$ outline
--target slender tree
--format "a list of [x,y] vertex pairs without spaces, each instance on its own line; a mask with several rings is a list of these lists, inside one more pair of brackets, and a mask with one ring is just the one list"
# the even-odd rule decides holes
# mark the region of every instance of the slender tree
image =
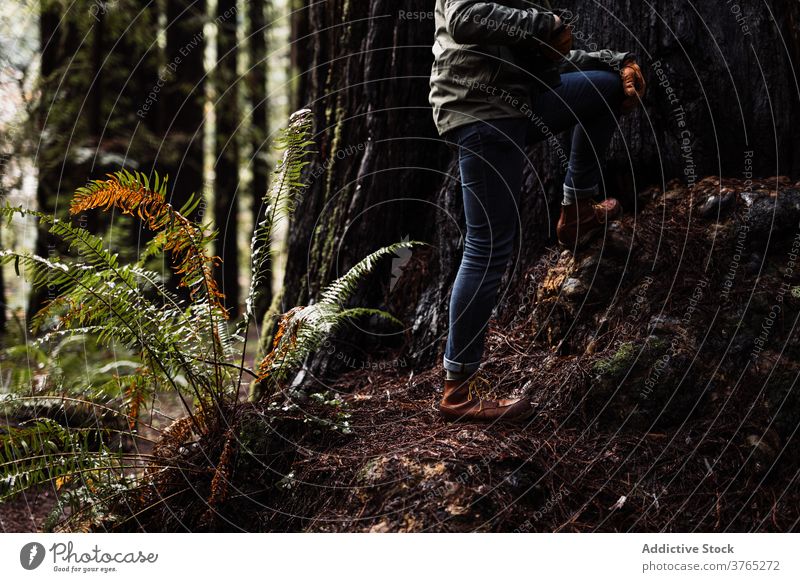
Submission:
[[216,254],[223,262],[215,269],[216,278],[225,296],[225,305],[233,318],[238,314],[240,295],[237,238],[238,207],[237,198],[239,163],[239,141],[238,130],[240,126],[238,76],[237,5],[236,0],[217,0],[217,61],[213,75],[216,91],[215,111],[216,117],[214,148],[215,158],[214,205],[215,220],[219,234],[216,243]]
[[[0,346],[3,346],[3,340],[7,327],[7,311],[5,285],[4,274],[4,270],[0,267]],[[8,153],[0,151],[0,203],[5,198],[4,183],[6,168],[9,158]],[[0,248],[3,248],[2,235],[2,230],[0,230]]]
[[[264,219],[265,209],[262,200],[269,183],[269,166],[268,157],[270,133],[267,98],[269,65],[267,15],[271,8],[270,0],[251,0],[248,4],[248,46],[250,66],[248,76],[248,84],[251,113],[250,140],[252,179],[251,188],[253,224],[258,224]],[[255,309],[257,321],[261,320],[272,299],[271,285],[266,285]]]
[[[81,31],[81,24],[76,17],[76,9],[62,13],[58,4],[52,0],[41,0],[39,25],[41,48],[40,82],[41,96],[35,112],[35,127],[39,137],[36,147],[36,163],[38,175],[36,198],[39,210],[49,214],[64,213],[64,205],[58,208],[59,192],[71,185],[70,159],[67,154],[72,144],[80,144],[82,137],[87,133],[85,116],[81,116],[79,95],[85,95],[90,83],[90,76],[83,64],[86,60],[86,30]],[[54,288],[42,287],[32,292],[28,299],[27,320],[47,301],[56,297]],[[46,228],[39,226],[34,251],[41,256],[51,256],[57,249],[57,241],[48,233]]]
[[[166,0],[166,60],[163,74],[166,81],[163,91],[157,97],[157,104],[164,104],[159,109],[162,143],[155,165],[159,172],[170,177],[169,199],[175,208],[180,208],[193,193],[201,197],[204,190],[203,157],[204,132],[205,78],[204,52],[206,44],[204,26],[207,20],[207,9],[205,0]],[[204,220],[204,205],[200,205],[191,219]],[[170,273],[171,286],[177,289],[179,280],[169,268],[164,269]],[[185,289],[180,291],[183,298],[187,297]]]

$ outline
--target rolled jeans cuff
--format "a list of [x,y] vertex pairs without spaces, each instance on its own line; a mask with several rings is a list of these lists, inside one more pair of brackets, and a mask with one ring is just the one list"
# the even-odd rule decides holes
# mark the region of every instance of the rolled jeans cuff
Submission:
[[596,184],[589,188],[575,188],[564,184],[563,188],[564,198],[567,201],[571,203],[577,200],[582,200],[597,197],[599,194],[599,185]]
[[480,361],[475,362],[471,363],[463,363],[455,362],[444,357],[443,360],[443,366],[446,371],[461,373],[471,373],[477,370],[480,365]]

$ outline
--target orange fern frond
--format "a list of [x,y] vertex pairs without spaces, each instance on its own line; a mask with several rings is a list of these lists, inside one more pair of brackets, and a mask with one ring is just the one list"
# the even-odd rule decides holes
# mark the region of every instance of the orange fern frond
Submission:
[[219,461],[216,466],[210,487],[210,496],[208,500],[209,510],[215,507],[220,503],[226,501],[228,494],[228,486],[233,472],[234,448],[234,433],[230,429],[227,434]]
[[138,423],[141,409],[146,397],[146,392],[145,387],[140,377],[134,375],[125,392],[125,398],[128,408],[128,426],[131,431],[136,430]]
[[[295,314],[303,309],[303,306],[297,306],[282,315],[278,325],[278,328],[273,339],[272,349],[262,360],[259,365],[257,372],[257,382],[262,382],[268,378],[275,360],[286,354],[291,349],[296,345],[297,333],[300,324],[295,318]],[[282,344],[282,339],[287,333],[291,334],[288,342]]]
[[164,182],[159,189],[157,179],[155,188],[151,189],[147,178],[143,174],[124,171],[108,175],[109,179],[91,181],[88,185],[77,190],[70,205],[70,214],[75,215],[94,209],[108,210],[112,207],[127,215],[135,216],[141,220],[149,230],[163,232],[165,236],[163,250],[172,253],[174,271],[180,276],[181,286],[188,287],[193,298],[200,289],[204,288],[210,303],[227,318],[228,314],[220,301],[224,298],[213,276],[213,271],[221,262],[219,257],[209,255],[204,248],[205,237],[203,231],[166,201]]

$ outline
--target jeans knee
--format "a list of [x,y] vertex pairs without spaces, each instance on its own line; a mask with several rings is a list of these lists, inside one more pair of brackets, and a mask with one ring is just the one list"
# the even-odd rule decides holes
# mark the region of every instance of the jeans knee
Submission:
[[624,94],[621,76],[617,71],[604,71],[598,70],[586,73],[591,86],[591,92],[598,96],[611,107],[612,111],[623,100]]
[[511,255],[512,254],[514,237],[503,236],[497,237],[470,236],[468,235],[465,242],[463,261],[468,267],[478,269],[485,271],[502,271]]

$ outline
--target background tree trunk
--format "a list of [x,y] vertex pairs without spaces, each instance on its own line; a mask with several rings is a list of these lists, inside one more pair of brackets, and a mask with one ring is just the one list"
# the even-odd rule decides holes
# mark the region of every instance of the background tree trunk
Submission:
[[216,102],[214,206],[215,219],[219,232],[214,253],[222,259],[222,263],[215,271],[215,275],[225,296],[225,304],[233,318],[238,314],[240,298],[237,237],[238,207],[236,196],[239,182],[239,138],[237,133],[240,126],[238,95],[239,97],[237,68],[238,54],[236,0],[217,0],[217,62],[214,72],[216,91]]
[[[50,0],[42,0],[40,7],[41,71],[42,87],[41,107],[37,111],[37,127],[40,131],[41,146],[36,159],[38,178],[36,198],[38,210],[50,214],[54,214],[63,174],[63,166],[69,146],[62,133],[69,127],[69,122],[76,119],[74,104],[70,98],[70,82],[59,92],[59,72],[63,71],[81,45],[75,22],[66,17],[62,23],[58,7]],[[31,290],[28,300],[27,321],[36,313],[47,299],[53,299],[54,295],[45,288]],[[43,226],[38,226],[34,253],[40,256],[47,257],[54,240]],[[64,115],[51,118],[51,112],[60,112]],[[62,103],[67,107],[66,111],[61,110]],[[73,77],[72,84],[77,84]]]
[[[7,328],[7,315],[6,292],[4,274],[4,270],[0,267],[0,347],[4,346],[5,335]],[[4,151],[0,151],[0,203],[4,203],[6,194],[4,186],[4,180],[7,165],[10,159],[11,154]],[[0,231],[0,248],[3,248],[2,231]]]
[[309,44],[315,41],[310,36],[309,11],[303,8],[308,4],[306,0],[288,0],[288,5],[290,9],[290,36],[291,40],[290,53],[290,66],[289,77],[291,81],[291,86],[289,99],[291,111],[299,109],[304,101],[308,90],[307,83],[308,75],[303,74],[309,70],[309,65],[312,59],[313,51],[308,49]]
[[[333,0],[322,3],[305,2],[306,8],[295,16],[293,32],[297,46],[314,47],[308,62],[300,49],[291,54],[300,76],[298,103],[313,108],[318,154],[308,173],[309,188],[297,211],[290,232],[284,307],[307,303],[323,285],[376,247],[408,236],[432,243],[428,249],[415,251],[394,288],[388,272],[358,298],[388,306],[407,323],[405,352],[416,369],[438,362],[446,333],[448,297],[460,258],[463,219],[457,170],[452,153],[438,140],[427,99],[433,37],[432,2],[412,0],[402,6],[405,15],[417,11],[431,17],[403,19],[395,2],[380,0],[364,3]],[[576,48],[611,48],[636,51],[649,85],[646,107],[624,118],[607,154],[605,190],[621,198],[629,211],[636,209],[635,193],[650,184],[662,185],[676,177],[689,182],[708,174],[742,177],[749,168],[745,161],[752,150],[752,173],[764,176],[800,173],[800,152],[793,128],[800,112],[790,57],[798,52],[798,4],[771,0],[735,13],[724,3],[699,4],[683,1],[586,3],[574,1],[559,3],[579,16],[575,26]],[[522,236],[501,292],[500,310],[514,308],[524,274],[554,237],[554,224],[563,173],[552,146],[540,143],[528,149],[537,171],[526,171],[521,202]],[[314,363],[320,369],[336,365],[336,357]],[[668,86],[679,100],[670,102]]]
[[[251,109],[250,138],[252,179],[251,186],[253,220],[255,225],[262,221],[265,215],[263,199],[268,187],[269,179],[269,165],[268,161],[270,128],[267,104],[269,48],[267,40],[267,12],[271,13],[271,2],[264,0],[251,0],[248,4],[248,17],[249,25],[248,44],[250,67],[248,75],[249,98]],[[272,300],[272,288],[268,285],[261,295],[255,309],[256,320],[260,322]]]
[[[156,166],[162,175],[169,174],[169,198],[174,207],[179,208],[188,200],[192,193],[202,194],[204,190],[203,157],[205,86],[205,69],[204,62],[205,40],[203,28],[207,18],[206,0],[167,0],[166,9],[167,22],[166,39],[166,83],[158,102],[165,104],[158,110],[161,117],[161,146]],[[178,288],[179,277],[166,264],[172,288]],[[203,221],[205,205],[201,205],[191,219]],[[184,300],[189,297],[185,289],[179,293]]]

